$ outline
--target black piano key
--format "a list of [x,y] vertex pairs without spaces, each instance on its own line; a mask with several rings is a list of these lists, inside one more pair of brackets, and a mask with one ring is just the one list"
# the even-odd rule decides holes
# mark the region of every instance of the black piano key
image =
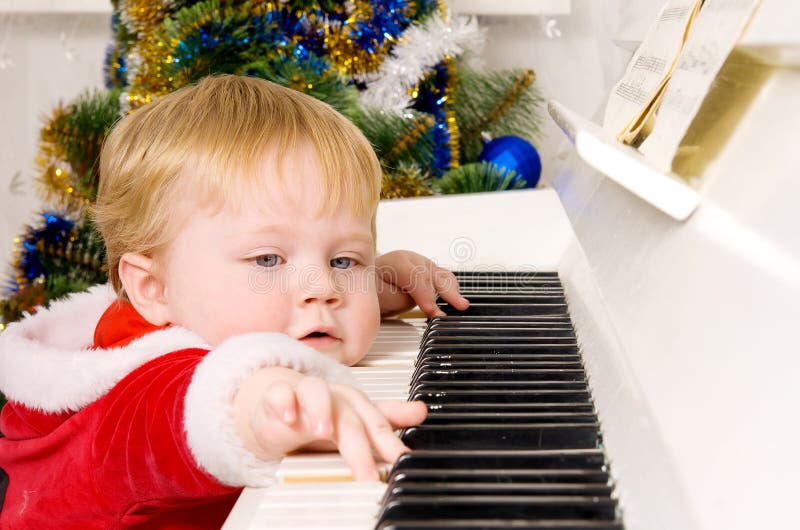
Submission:
[[527,391],[538,390],[561,390],[588,391],[588,383],[577,381],[552,381],[546,380],[542,381],[528,380],[493,381],[485,380],[466,380],[464,381],[441,381],[416,383],[410,387],[410,394],[423,393],[427,394],[441,392],[446,393],[459,390],[468,391],[514,391],[523,390]]
[[483,468],[469,469],[419,469],[414,468],[403,470],[393,470],[387,481],[389,487],[405,482],[466,482],[489,483],[580,483],[609,484],[610,480],[607,471],[595,469],[559,469],[515,468],[509,469],[499,468],[487,469]]
[[569,315],[567,312],[556,314],[528,315],[466,315],[460,313],[433,317],[428,320],[429,325],[440,324],[452,324],[456,323],[474,325],[480,323],[510,324],[519,323],[551,323],[572,324]]
[[438,302],[437,305],[444,313],[449,314],[482,316],[489,315],[498,316],[521,315],[543,315],[547,314],[554,315],[565,314],[567,309],[566,304],[557,302],[549,303],[511,303],[503,304],[479,303],[470,301],[470,306],[464,310],[459,310],[445,302]]
[[537,325],[519,324],[515,326],[511,325],[505,326],[469,326],[458,325],[450,326],[441,325],[433,327],[429,327],[423,334],[421,338],[421,342],[438,337],[463,337],[482,336],[486,337],[495,336],[519,336],[542,337],[546,336],[575,338],[574,330],[554,324],[548,325]]
[[421,349],[420,355],[424,356],[432,354],[487,355],[514,354],[556,354],[565,355],[569,354],[578,355],[578,350],[576,345],[551,344],[542,344],[524,345],[516,344],[508,345],[491,343],[491,344],[472,345],[468,344],[433,346],[428,346]]
[[562,412],[587,412],[594,413],[594,406],[588,402],[566,403],[543,403],[539,402],[527,403],[491,403],[485,402],[463,403],[456,402],[440,403],[428,403],[427,407],[430,412],[440,411],[445,412],[514,412],[518,413],[527,412],[551,412],[555,413]]
[[470,289],[479,290],[483,292],[499,289],[506,287],[563,289],[563,287],[557,279],[532,279],[493,279],[469,277],[459,278],[459,287]]
[[504,366],[500,368],[441,368],[420,370],[411,383],[420,382],[443,381],[462,381],[466,380],[481,381],[585,381],[585,375],[583,369],[551,369],[543,368],[539,369],[521,368]]
[[574,390],[521,390],[505,391],[483,390],[468,391],[460,390],[452,390],[445,392],[436,392],[420,391],[411,394],[410,401],[421,400],[428,404],[467,403],[589,403],[591,398],[588,391]]
[[465,380],[463,381],[447,381],[421,382],[414,385],[410,388],[410,393],[461,390],[543,390],[552,389],[575,390],[588,390],[586,382],[565,381],[535,380],[513,380],[503,381],[481,380]]
[[623,530],[622,523],[611,521],[560,520],[526,519],[503,520],[497,519],[485,519],[429,519],[398,521],[382,521],[377,530],[504,530],[508,529],[521,530]]
[[492,377],[505,380],[522,379],[524,374],[529,374],[529,379],[574,380],[585,380],[585,373],[579,363],[530,362],[506,362],[495,360],[480,362],[455,362],[426,359],[415,366],[408,385],[412,386],[418,382],[440,379],[447,380],[455,380],[467,378],[466,372],[476,372],[472,380]]
[[459,343],[470,345],[473,341],[476,343],[490,343],[495,342],[499,344],[504,344],[508,343],[515,344],[521,342],[523,338],[532,343],[543,343],[554,342],[561,343],[568,341],[573,343],[577,341],[577,337],[566,330],[538,331],[530,332],[522,331],[520,327],[520,331],[514,331],[502,333],[458,333],[452,330],[445,330],[441,333],[430,333],[426,336],[420,337],[419,341],[420,345],[428,343],[442,342],[446,344]]
[[512,359],[508,361],[494,358],[483,361],[467,358],[466,360],[456,359],[449,359],[439,360],[425,359],[417,364],[416,371],[443,369],[475,369],[484,368],[488,370],[509,370],[520,369],[537,370],[541,369],[548,370],[579,370],[583,372],[583,367],[580,361],[575,358],[569,362],[556,360],[518,360]]
[[566,300],[562,294],[547,292],[533,294],[501,293],[481,293],[483,294],[474,293],[470,299],[470,303],[493,304],[501,305],[510,304],[551,304],[566,305]]
[[410,449],[420,448],[453,449],[500,449],[511,448],[534,449],[575,448],[588,448],[597,447],[599,443],[599,425],[593,423],[538,423],[497,425],[488,423],[472,423],[441,425],[428,425],[424,424],[406,429],[402,432],[401,439]]
[[545,270],[482,270],[458,271],[453,271],[453,273],[459,281],[464,278],[487,278],[510,279],[525,279],[530,280],[541,279],[560,281],[559,273],[555,271]]
[[489,315],[481,316],[474,316],[457,314],[433,317],[428,322],[428,326],[432,328],[460,326],[481,327],[496,325],[506,327],[529,326],[556,326],[558,327],[567,326],[572,329],[571,321],[566,313],[557,315],[518,315],[496,316]]
[[593,412],[513,412],[501,411],[489,412],[485,411],[475,412],[440,412],[436,411],[429,414],[422,425],[447,425],[455,423],[461,424],[468,423],[486,423],[502,425],[509,424],[554,423],[592,423],[596,420]]
[[459,288],[471,291],[475,291],[483,293],[500,291],[504,289],[528,289],[551,290],[563,290],[563,286],[557,281],[551,279],[535,281],[517,280],[486,280],[469,278],[459,281]]
[[501,354],[495,353],[455,354],[434,352],[430,352],[419,356],[416,363],[418,366],[425,363],[478,363],[482,365],[485,363],[506,364],[513,365],[517,363],[531,362],[534,363],[544,362],[561,363],[572,363],[582,366],[582,362],[580,356],[576,354],[525,353],[521,354],[513,353],[505,353]]
[[[456,368],[431,368],[429,364],[418,366],[413,373],[409,384],[410,388],[415,389],[421,384],[448,383],[445,387],[456,388],[455,383],[473,383],[478,384],[485,382],[488,388],[502,386],[507,382],[509,387],[527,386],[529,388],[545,388],[549,387],[570,388],[583,388],[578,385],[586,385],[585,376],[583,370],[555,369],[535,369],[515,368],[499,369],[495,368],[489,369],[474,368],[470,369]],[[566,383],[574,383],[579,386],[566,385]]]
[[474,278],[463,278],[459,280],[459,288],[464,290],[482,292],[493,292],[500,291],[504,289],[522,289],[563,290],[563,286],[557,280],[553,279],[528,280],[522,279],[496,279]]
[[393,521],[413,519],[458,518],[479,518],[526,519],[534,517],[553,519],[585,518],[592,520],[614,520],[616,515],[616,503],[613,499],[593,496],[459,496],[455,497],[404,495],[391,498],[384,507],[379,525],[384,521]]
[[446,329],[439,328],[431,331],[421,337],[420,344],[435,340],[449,340],[458,339],[464,342],[468,342],[473,339],[480,338],[486,339],[493,338],[498,342],[504,342],[506,338],[517,340],[521,338],[528,338],[534,341],[541,341],[549,339],[555,339],[576,341],[576,337],[572,331],[568,330],[538,328],[534,329],[528,328],[497,329],[490,332],[481,330],[468,330]]
[[498,451],[476,450],[421,450],[401,454],[393,468],[393,472],[411,469],[428,468],[440,470],[453,469],[510,469],[535,468],[539,469],[574,468],[602,470],[605,465],[605,457],[600,449],[563,449],[559,450],[508,450]]
[[518,285],[498,285],[494,286],[490,289],[482,289],[476,285],[470,285],[460,291],[463,296],[468,297],[471,295],[485,295],[489,293],[496,295],[500,295],[549,296],[564,296],[565,294],[562,288],[551,285],[528,285],[520,284]]
[[541,345],[570,346],[576,347],[577,343],[575,337],[561,337],[557,336],[539,337],[525,337],[521,336],[513,337],[509,336],[499,337],[488,337],[480,336],[458,337],[452,336],[450,337],[440,337],[430,338],[420,342],[420,347],[424,350],[431,346],[435,346],[442,347],[450,345],[467,345],[478,346],[486,344],[501,346],[508,346],[515,345],[536,347]]
[[509,329],[542,328],[547,329],[574,330],[567,314],[556,315],[536,315],[522,316],[518,315],[509,317],[497,316],[470,316],[458,314],[433,317],[429,318],[426,329],[435,330],[440,329],[445,330],[458,328],[480,330],[490,330],[494,327]]
[[604,484],[566,483],[498,483],[476,482],[402,482],[388,488],[385,495],[387,501],[389,497],[401,495],[425,495],[429,496],[442,495],[450,496],[467,495],[481,495],[528,496],[532,495],[543,496],[549,495],[554,496],[574,495],[583,496],[610,496],[612,492],[612,486]]

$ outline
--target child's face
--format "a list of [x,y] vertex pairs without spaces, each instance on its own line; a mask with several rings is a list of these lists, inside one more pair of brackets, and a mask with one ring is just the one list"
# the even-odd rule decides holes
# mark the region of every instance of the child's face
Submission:
[[311,149],[300,149],[294,156],[285,156],[282,174],[286,185],[286,193],[274,182],[274,162],[265,164],[261,171],[266,192],[247,198],[238,212],[225,207],[217,213],[199,210],[194,212],[165,253],[160,265],[171,322],[192,330],[214,345],[236,334],[268,331],[284,333],[345,364],[352,364],[364,357],[376,335],[380,318],[374,270],[374,243],[369,219],[356,216],[343,207],[330,214],[318,214],[320,204],[327,199],[320,188],[320,166]]

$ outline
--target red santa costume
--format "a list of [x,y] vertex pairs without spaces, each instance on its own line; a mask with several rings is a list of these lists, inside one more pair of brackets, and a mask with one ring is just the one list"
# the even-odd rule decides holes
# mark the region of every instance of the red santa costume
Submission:
[[117,302],[109,286],[99,286],[56,303],[11,326],[0,335],[0,388],[10,401],[0,413],[0,466],[8,478],[0,513],[1,530],[57,528],[63,529],[158,528],[181,529],[220,528],[242,487],[271,485],[277,463],[259,460],[243,447],[234,429],[231,400],[242,381],[263,366],[283,366],[340,383],[354,383],[347,368],[297,341],[278,333],[254,333],[233,337],[212,348],[192,331],[176,326],[158,328],[146,322],[129,304]]

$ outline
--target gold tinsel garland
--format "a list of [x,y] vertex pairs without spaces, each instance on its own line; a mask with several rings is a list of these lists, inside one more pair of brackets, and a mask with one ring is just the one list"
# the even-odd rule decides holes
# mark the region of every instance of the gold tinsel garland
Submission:
[[390,173],[384,173],[382,178],[381,199],[389,199],[409,197],[429,196],[433,194],[430,176],[415,165],[405,165],[405,164]]
[[169,14],[165,9],[164,2],[157,0],[124,0],[121,4],[120,14],[122,19],[129,31],[133,34],[140,35],[153,33],[161,24]]
[[411,145],[412,145],[428,132],[434,125],[435,121],[433,117],[429,115],[423,115],[414,117],[416,125],[408,130],[399,140],[388,153],[386,157],[391,160],[401,154]]
[[[81,209],[90,203],[89,198],[82,195],[80,190],[75,181],[75,172],[67,160],[67,154],[58,138],[71,134],[70,128],[66,122],[67,110],[60,103],[54,110],[52,115],[40,132],[40,141],[39,150],[35,162],[40,172],[38,180],[40,194],[48,201],[57,202],[60,206],[71,209]],[[90,140],[80,136],[80,144],[83,145]]]
[[449,136],[449,144],[451,155],[450,169],[459,167],[460,150],[460,132],[456,116],[455,107],[455,96],[457,80],[457,70],[455,60],[451,57],[447,56],[445,59],[445,65],[447,69],[447,79],[444,96],[444,109],[446,113],[446,120]]

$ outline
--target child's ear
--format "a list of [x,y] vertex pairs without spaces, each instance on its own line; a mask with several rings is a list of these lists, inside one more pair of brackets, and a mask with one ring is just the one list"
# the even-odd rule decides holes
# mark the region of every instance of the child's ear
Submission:
[[156,326],[161,326],[170,323],[169,310],[164,282],[154,274],[154,263],[152,258],[133,253],[124,253],[120,259],[118,271],[121,282],[132,305],[147,321]]

